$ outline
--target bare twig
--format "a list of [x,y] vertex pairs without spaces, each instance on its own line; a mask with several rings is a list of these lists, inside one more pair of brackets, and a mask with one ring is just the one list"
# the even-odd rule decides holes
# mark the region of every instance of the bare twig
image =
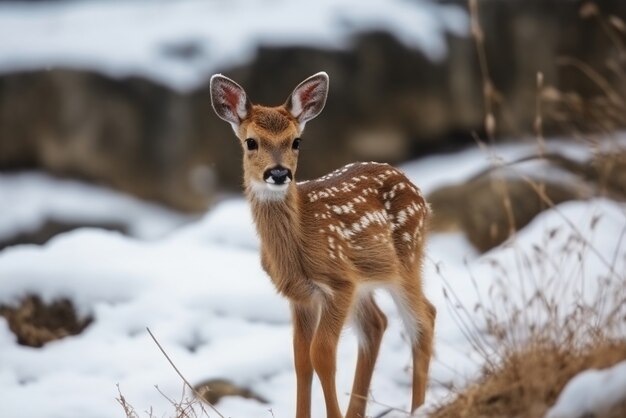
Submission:
[[484,34],[481,27],[479,19],[478,0],[469,0],[470,17],[471,21],[471,33],[476,45],[483,86],[483,94],[485,110],[485,118],[484,122],[485,130],[489,139],[492,141],[495,135],[496,123],[493,108],[495,89],[490,76],[484,42]]
[[125,414],[127,418],[138,418],[138,416],[134,408],[128,403],[123,395],[122,395],[119,384],[116,384],[117,388],[119,397],[115,399],[117,400],[117,402],[121,405],[124,410]]
[[612,87],[609,81],[585,62],[573,57],[559,57],[556,61],[558,65],[565,66],[571,66],[577,69],[587,76],[590,80],[596,84],[610,101],[612,104],[622,110],[626,108],[624,102],[620,96]]
[[544,77],[542,72],[537,72],[536,83],[537,81],[536,106],[536,110],[534,126],[535,132],[539,147],[539,156],[543,156],[546,151],[546,147],[543,132],[543,126],[542,103],[542,94]]
[[[217,415],[222,418],[225,418],[215,407],[214,405],[204,399],[200,393],[193,387],[179,370],[165,351],[150,329],[147,327],[145,328],[157,346],[173,368],[179,376],[196,397],[200,399],[204,400]],[[204,412],[204,408],[201,403],[201,407]]]

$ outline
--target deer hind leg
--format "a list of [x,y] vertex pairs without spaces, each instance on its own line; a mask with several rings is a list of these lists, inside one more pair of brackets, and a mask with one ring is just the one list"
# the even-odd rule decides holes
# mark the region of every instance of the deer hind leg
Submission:
[[296,418],[310,418],[311,412],[311,390],[313,370],[310,355],[310,350],[312,338],[318,321],[319,311],[317,306],[305,306],[292,304],[291,308],[292,310],[293,326],[294,330],[293,339],[294,359],[297,383]]
[[436,309],[424,296],[421,289],[421,282],[414,277],[409,281],[405,280],[400,289],[391,292],[403,321],[412,346],[413,369],[412,384],[412,393],[411,412],[424,403],[427,380],[432,351]]
[[345,418],[365,418],[365,413],[368,393],[375,364],[384,332],[387,326],[387,321],[386,317],[376,304],[372,294],[368,293],[367,295],[361,296],[354,306],[354,320],[357,333],[359,340],[359,347],[357,364],[349,407]]

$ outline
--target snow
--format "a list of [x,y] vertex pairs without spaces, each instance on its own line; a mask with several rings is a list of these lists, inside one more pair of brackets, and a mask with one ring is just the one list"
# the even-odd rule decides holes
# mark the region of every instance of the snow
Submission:
[[180,214],[172,211],[105,188],[73,180],[54,178],[35,172],[24,172],[15,174],[1,174],[0,179],[0,212],[2,216],[0,223],[0,240],[9,239],[21,233],[31,232],[42,226],[45,222],[51,220],[68,223],[99,224],[115,224],[125,226],[131,235],[145,239],[156,238],[164,235],[183,224],[191,221],[193,217]]
[[[152,407],[157,417],[173,409],[154,386],[173,398],[179,398],[183,384],[147,334],[149,326],[185,377],[194,384],[213,378],[224,378],[249,388],[271,403],[265,405],[253,400],[226,398],[216,406],[225,417],[291,417],[295,408],[295,380],[291,348],[291,326],[287,302],[277,294],[259,263],[258,242],[247,203],[241,198],[224,201],[201,218],[164,234],[142,239],[89,227],[59,235],[43,246],[23,245],[0,250],[0,304],[14,304],[24,295],[34,293],[48,301],[60,298],[71,298],[81,315],[93,317],[94,321],[82,334],[55,341],[37,349],[17,345],[5,319],[0,317],[0,416],[37,418],[110,417],[124,414],[115,400],[118,383],[126,399],[141,413]],[[486,357],[467,340],[458,318],[464,308],[477,331],[484,330],[484,314],[472,309],[478,304],[506,318],[505,296],[511,305],[523,304],[535,285],[547,285],[547,293],[556,294],[563,313],[580,302],[591,303],[604,290],[605,278],[624,279],[625,266],[623,232],[626,227],[626,205],[603,199],[567,202],[541,214],[508,243],[480,257],[462,235],[456,233],[434,234],[428,239],[425,272],[425,293],[438,309],[435,352],[424,411],[451,394],[450,386],[458,388],[480,372]],[[389,296],[381,290],[376,299],[390,318],[372,383],[368,414],[373,416],[387,409],[386,404],[406,411],[410,401],[410,352],[398,315]],[[32,174],[22,177],[18,188],[16,178],[2,174],[0,184],[12,184],[14,207],[35,207],[38,214],[53,211],[59,216],[75,217],[77,205],[55,203],[53,196],[72,192],[87,209],[106,191]],[[486,153],[469,150],[447,157],[437,155],[404,166],[411,179],[430,191],[437,185],[466,178],[489,163]],[[338,352],[337,388],[341,408],[347,408],[356,358],[356,339],[351,329],[344,331]],[[317,380],[313,389],[313,417],[324,416],[323,396]],[[5,230],[19,218],[5,206],[0,221],[0,230]],[[544,311],[530,305],[529,318],[538,323],[552,319]],[[137,205],[135,218],[153,213],[154,207]],[[526,154],[526,149],[502,147],[496,153]],[[39,216],[24,215],[21,224],[38,223]],[[48,196],[37,203],[33,190],[44,193]],[[528,267],[518,267],[526,254]],[[589,241],[571,239],[579,234]],[[17,190],[30,190],[21,196]]]
[[[423,192],[428,194],[440,187],[461,182],[470,178],[488,168],[497,168],[514,162],[525,157],[536,156],[551,153],[557,153],[576,162],[585,162],[590,160],[595,152],[605,152],[611,149],[626,149],[626,135],[619,135],[615,138],[598,144],[590,144],[583,142],[578,142],[568,138],[554,138],[541,145],[533,138],[518,139],[514,141],[504,142],[496,147],[488,147],[483,144],[456,152],[433,156],[405,164],[401,167],[404,172],[418,184]],[[556,173],[554,168],[539,159],[522,163],[513,164],[509,167],[517,174],[522,174],[534,178],[557,180],[561,179],[572,180],[562,172]],[[445,167],[453,167],[453,170],[446,170]],[[581,179],[575,179],[579,184]]]
[[63,67],[97,70],[114,77],[142,75],[182,91],[191,90],[204,83],[212,73],[250,62],[260,46],[310,46],[334,50],[348,48],[355,37],[362,33],[374,31],[387,31],[409,47],[422,51],[428,59],[438,61],[446,57],[446,35],[450,33],[465,37],[469,28],[466,12],[457,6],[441,5],[429,0],[417,2],[400,0],[319,0],[311,7],[288,0],[184,0],[176,1],[156,0],[41,2],[35,4],[0,4],[0,72],[6,72]]
[[575,418],[593,416],[608,412],[610,408],[626,400],[626,360],[604,370],[587,370],[580,373],[567,383],[556,403],[546,414],[546,418]]

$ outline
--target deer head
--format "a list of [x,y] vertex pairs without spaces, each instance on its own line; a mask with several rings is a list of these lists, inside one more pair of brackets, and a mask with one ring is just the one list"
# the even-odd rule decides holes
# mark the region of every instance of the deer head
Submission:
[[319,115],[325,105],[329,84],[328,75],[324,72],[319,72],[301,82],[282,105],[275,107],[269,107],[252,104],[243,88],[231,79],[219,74],[211,78],[210,86],[212,105],[215,111],[220,118],[230,123],[243,148],[244,181],[247,191],[260,200],[283,200],[294,180],[297,165],[301,135],[307,122]]

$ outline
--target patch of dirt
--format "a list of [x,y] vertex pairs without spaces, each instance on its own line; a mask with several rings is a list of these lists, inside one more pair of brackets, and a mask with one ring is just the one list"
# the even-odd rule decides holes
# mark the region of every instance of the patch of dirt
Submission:
[[202,395],[202,399],[213,405],[217,404],[222,397],[229,396],[237,396],[248,399],[253,399],[265,404],[267,401],[260,396],[250,390],[250,389],[238,386],[232,382],[224,379],[213,379],[199,384],[195,386],[195,390]]
[[58,300],[48,303],[43,302],[38,296],[31,295],[25,298],[16,306],[0,305],[0,316],[5,317],[8,322],[10,330],[16,335],[18,344],[33,347],[41,347],[47,343],[71,335],[78,335],[92,322],[92,318],[79,318],[71,301],[66,299]]
[[[544,345],[508,354],[495,370],[486,370],[482,378],[459,394],[454,401],[441,407],[432,414],[431,418],[472,418],[476,417],[495,418],[506,417],[541,418],[554,403],[565,385],[576,375],[584,370],[592,368],[600,369],[612,366],[626,358],[626,340],[620,341],[606,341],[579,351],[570,348]],[[624,417],[626,404],[616,406],[604,416],[595,418],[609,418]]]

